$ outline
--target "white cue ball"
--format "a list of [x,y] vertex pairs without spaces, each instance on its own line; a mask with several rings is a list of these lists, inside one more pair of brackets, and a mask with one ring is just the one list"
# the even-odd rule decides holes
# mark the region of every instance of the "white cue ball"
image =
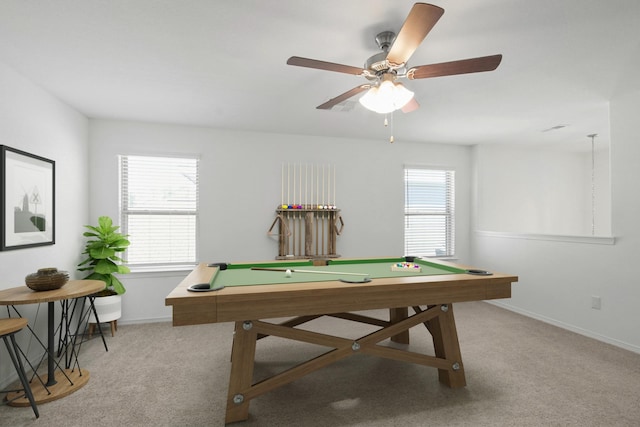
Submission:
[[287,269],[285,273],[285,275],[287,278],[292,277],[292,271],[289,269]]

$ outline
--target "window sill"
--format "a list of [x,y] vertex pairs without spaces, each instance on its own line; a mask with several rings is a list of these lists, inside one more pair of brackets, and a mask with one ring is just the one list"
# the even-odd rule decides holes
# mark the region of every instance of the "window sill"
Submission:
[[163,273],[186,273],[191,272],[197,264],[187,265],[159,266],[145,266],[147,267],[134,266],[130,267],[131,274],[136,275],[152,274]]
[[483,231],[476,231],[477,235],[485,237],[510,238],[514,239],[535,240],[551,241],[577,243],[590,244],[615,245],[615,237],[611,236],[580,236],[536,234],[503,232]]

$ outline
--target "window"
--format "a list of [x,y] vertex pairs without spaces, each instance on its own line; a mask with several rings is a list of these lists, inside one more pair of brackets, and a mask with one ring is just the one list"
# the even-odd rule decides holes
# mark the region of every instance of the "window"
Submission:
[[451,170],[439,170],[423,168],[405,168],[405,255],[424,256],[451,256],[455,254],[454,199],[455,189],[454,191],[455,172]]
[[172,266],[196,263],[197,256],[198,198],[199,161],[195,158],[157,157],[136,156],[120,156],[121,213],[122,229],[124,233],[129,235],[131,245],[125,253],[125,261],[132,267]]

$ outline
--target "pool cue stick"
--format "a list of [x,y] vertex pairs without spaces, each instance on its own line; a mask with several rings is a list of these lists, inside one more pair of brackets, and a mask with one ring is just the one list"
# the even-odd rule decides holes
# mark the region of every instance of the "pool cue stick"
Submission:
[[305,162],[305,168],[304,191],[304,202],[303,206],[304,214],[304,243],[305,241],[303,254],[305,257],[309,256],[310,235],[309,231],[308,216],[308,197],[309,193],[308,168],[308,163]]
[[296,255],[300,255],[302,251],[302,247],[300,245],[302,242],[302,227],[300,227],[300,211],[299,211],[297,212],[296,213],[296,222],[298,226],[298,252],[296,252]]
[[305,257],[309,257],[311,255],[312,233],[312,212],[306,210],[304,215],[305,221],[305,248],[304,253]]
[[293,231],[292,243],[293,249],[291,253],[291,254],[295,255],[296,251],[296,227],[297,227],[295,219],[295,211],[293,211],[291,215],[292,219]]
[[298,188],[299,192],[298,204],[302,205],[302,163],[300,163],[299,168],[299,184]]
[[290,252],[290,255],[295,255],[296,251],[296,238],[297,234],[295,218],[295,211],[292,211],[290,215],[290,221],[293,229],[293,233],[291,245],[292,248]]
[[304,255],[304,239],[305,235],[304,226],[304,214],[302,210],[298,213],[299,219],[298,221],[299,225],[299,254],[300,256]]
[[292,232],[287,236],[287,251],[285,252],[285,256],[290,254],[291,252],[291,237],[293,234],[293,230],[291,230],[291,219],[291,215],[288,210],[287,213],[287,225],[289,226],[289,230]]
[[328,245],[328,250],[329,254],[334,255],[336,251],[335,250],[335,237],[334,233],[335,225],[335,212],[336,211],[332,210],[329,212],[328,237],[329,240]]
[[324,255],[326,255],[325,248],[325,242],[326,238],[325,233],[325,218],[326,216],[324,210],[322,213],[321,223],[322,231],[322,245],[321,243],[322,253]]
[[291,201],[290,196],[290,165],[291,164],[287,163],[287,205],[289,206]]
[[303,232],[302,225],[302,212],[298,210],[297,215],[297,221],[299,229],[298,240],[298,255],[302,255],[302,236]]
[[311,163],[311,174],[309,175],[310,179],[309,184],[309,201],[313,206],[313,163]]
[[314,215],[315,227],[316,246],[315,251],[316,256],[320,255],[319,254],[319,233],[318,235],[319,228],[319,224],[318,211],[320,198],[319,197],[319,186],[320,176],[319,165],[316,165],[315,175],[316,179],[315,180],[316,184],[315,201],[315,207],[316,211]]
[[267,271],[280,272],[285,272],[288,270],[293,273],[311,273],[326,274],[343,275],[364,276],[368,276],[371,274],[367,273],[341,272],[331,271],[317,270],[319,271],[313,270],[296,269],[278,268],[256,267],[251,267],[251,270]]
[[316,256],[319,255],[318,244],[319,246],[318,239],[319,241],[318,234],[318,215],[317,210],[314,214],[315,230],[315,254]]
[[[282,242],[283,247],[283,251],[282,256],[284,256],[288,255],[289,247],[289,245],[290,233],[289,233],[283,236],[283,244]],[[290,229],[288,226],[289,221],[288,214],[285,212],[283,216],[283,224],[284,222],[290,231]]]
[[331,204],[330,199],[331,191],[331,164],[328,164],[327,167],[327,206],[329,206]]
[[295,227],[294,229],[295,224],[292,219],[292,213],[289,213],[288,217],[288,221],[290,225],[290,226],[293,230],[292,235],[289,239],[288,247],[288,251],[287,255],[291,255],[294,253],[293,250],[293,239],[295,235]]
[[295,250],[293,238],[294,240],[295,236],[295,224],[292,219],[293,213],[289,213],[289,217],[288,220],[290,225],[293,230],[292,233],[292,237],[290,238],[288,250],[288,255],[292,255],[293,254]]
[[[325,233],[325,229],[326,215],[324,209],[326,208],[325,199],[325,183],[327,182],[327,178],[326,178],[325,177],[325,166],[323,163],[323,175],[322,198],[322,204],[323,208],[322,219],[322,254],[326,256],[325,246],[325,242],[326,238]],[[328,190],[328,184],[327,186],[327,192]],[[328,173],[327,171],[327,176],[328,178]]]

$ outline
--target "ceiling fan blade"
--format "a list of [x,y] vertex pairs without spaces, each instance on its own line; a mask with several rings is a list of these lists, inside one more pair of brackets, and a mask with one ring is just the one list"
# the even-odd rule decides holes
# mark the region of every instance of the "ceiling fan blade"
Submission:
[[323,61],[293,56],[287,60],[287,64],[290,65],[298,66],[316,69],[345,73],[355,75],[363,75],[364,70],[361,68],[345,65]]
[[388,53],[387,60],[392,66],[400,66],[405,64],[420,44],[435,25],[444,12],[444,9],[436,6],[424,3],[416,3],[412,8]]
[[407,79],[418,79],[445,76],[496,70],[502,59],[502,54],[454,61],[413,67],[407,72]]
[[409,113],[418,109],[420,106],[419,104],[414,97],[401,109],[403,113]]
[[329,109],[345,100],[350,98],[358,94],[371,88],[371,85],[367,84],[363,84],[352,89],[336,97],[331,99],[323,104],[316,107],[318,109]]

